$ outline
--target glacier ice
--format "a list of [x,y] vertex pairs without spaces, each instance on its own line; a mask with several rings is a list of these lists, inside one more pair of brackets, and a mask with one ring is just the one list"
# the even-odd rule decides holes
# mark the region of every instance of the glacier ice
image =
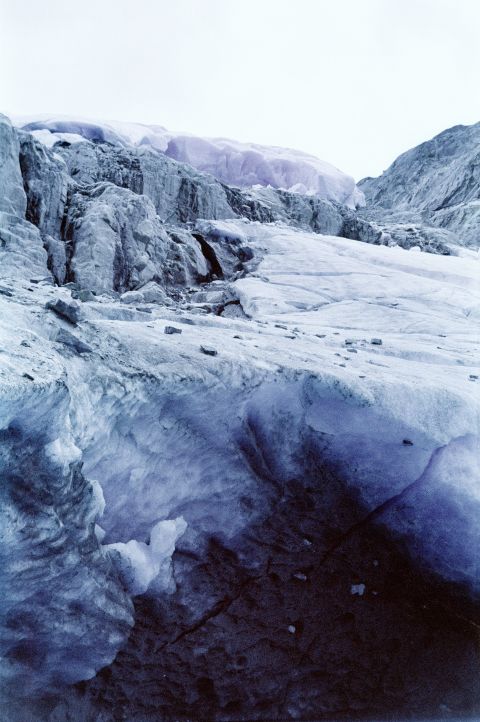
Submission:
[[170,132],[160,126],[148,126],[140,124],[111,122],[97,123],[86,120],[59,117],[29,118],[17,118],[17,125],[33,132],[40,141],[50,147],[59,141],[78,143],[80,138],[137,147],[146,146],[209,174],[230,185],[242,187],[269,186],[303,194],[309,194],[355,207],[363,204],[363,194],[356,188],[354,180],[331,165],[315,157],[299,151],[250,143],[243,143],[223,138],[202,138],[191,135]]
[[[4,163],[0,171],[6,209],[0,217],[2,280],[0,287],[0,410],[2,487],[0,645],[5,661],[1,669],[12,721],[76,719],[126,716],[133,721],[178,715],[228,719],[297,716],[394,709],[431,711],[431,699],[464,710],[478,703],[474,675],[479,593],[478,381],[479,255],[459,246],[451,256],[413,252],[387,239],[385,227],[338,203],[266,187],[240,190],[150,149],[137,127],[137,136],[71,125],[50,149],[27,131],[16,131],[2,119]],[[35,706],[16,713],[20,693]],[[461,672],[454,680],[446,658]],[[183,333],[164,333],[172,325]]]
[[154,581],[156,589],[163,588],[168,589],[173,581],[171,571],[171,559],[177,539],[183,534],[186,528],[186,521],[180,517],[174,520],[159,521],[151,530],[149,544],[132,540],[105,545],[104,550],[113,557],[123,579],[125,586],[132,595],[144,594]]

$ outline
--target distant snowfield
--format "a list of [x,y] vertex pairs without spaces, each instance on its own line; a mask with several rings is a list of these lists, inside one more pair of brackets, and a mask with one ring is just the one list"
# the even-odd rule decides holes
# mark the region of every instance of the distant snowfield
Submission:
[[210,174],[228,184],[241,187],[268,186],[323,198],[341,203],[353,208],[364,204],[364,194],[357,188],[353,179],[330,164],[306,153],[297,150],[240,142],[223,138],[202,138],[194,135],[169,131],[161,126],[111,121],[103,122],[57,116],[14,117],[15,124],[33,132],[38,139],[49,147],[61,140],[71,143],[94,139],[129,146],[147,146],[176,160],[187,163],[199,170]]

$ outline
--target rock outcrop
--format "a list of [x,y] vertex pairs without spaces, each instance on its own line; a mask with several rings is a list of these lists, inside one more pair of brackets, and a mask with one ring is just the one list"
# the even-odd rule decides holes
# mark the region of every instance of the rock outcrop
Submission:
[[415,222],[449,231],[458,243],[478,247],[480,243],[480,123],[469,126],[455,126],[399,156],[389,168],[378,178],[364,178],[359,184],[366,197],[367,209],[377,213],[378,217],[390,218],[406,224]]

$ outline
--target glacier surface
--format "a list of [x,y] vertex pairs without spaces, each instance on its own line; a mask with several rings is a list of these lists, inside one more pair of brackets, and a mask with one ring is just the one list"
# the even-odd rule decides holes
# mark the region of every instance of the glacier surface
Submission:
[[170,132],[161,126],[109,121],[100,123],[80,119],[56,117],[34,118],[21,117],[16,120],[18,126],[30,131],[50,148],[57,141],[78,142],[84,139],[102,141],[134,147],[146,146],[164,154],[175,160],[183,162],[230,185],[242,187],[265,186],[316,196],[341,203],[354,208],[363,204],[364,200],[353,179],[330,164],[306,153],[296,150],[235,141],[223,138],[202,138],[194,135]]
[[194,168],[150,149],[141,132],[94,126],[89,139],[82,123],[55,129],[55,145],[38,141],[46,128],[18,131],[5,118],[0,121],[0,340],[0,460],[2,480],[0,641],[3,701],[13,722],[127,720],[135,722],[165,718],[244,719],[378,716],[390,710],[434,714],[442,705],[455,712],[470,712],[480,706],[477,681],[480,537],[478,324],[480,315],[479,254],[458,246],[454,255],[421,252],[384,240],[385,230],[333,201],[267,188],[239,191]]

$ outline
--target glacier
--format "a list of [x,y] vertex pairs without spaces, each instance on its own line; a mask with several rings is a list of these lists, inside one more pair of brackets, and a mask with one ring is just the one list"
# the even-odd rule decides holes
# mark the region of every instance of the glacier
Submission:
[[364,203],[363,195],[352,178],[328,163],[306,153],[296,150],[235,141],[223,138],[203,138],[190,134],[175,133],[157,125],[150,126],[136,123],[105,122],[101,123],[65,117],[19,117],[16,121],[17,125],[32,132],[34,136],[50,147],[59,141],[80,142],[85,139],[136,147],[146,146],[175,160],[186,163],[230,185],[241,187],[263,186],[316,196],[341,203],[354,208]]
[[373,719],[385,715],[475,714],[480,707],[478,680],[480,489],[478,483],[480,294],[477,251],[459,244],[400,245],[375,221],[336,201],[270,188],[233,188],[199,169],[147,147],[140,134],[86,138],[82,122],[60,128],[52,148],[39,141],[40,129],[16,130],[4,117],[0,125],[0,408],[2,489],[0,638],[2,702],[12,722],[184,719]]

